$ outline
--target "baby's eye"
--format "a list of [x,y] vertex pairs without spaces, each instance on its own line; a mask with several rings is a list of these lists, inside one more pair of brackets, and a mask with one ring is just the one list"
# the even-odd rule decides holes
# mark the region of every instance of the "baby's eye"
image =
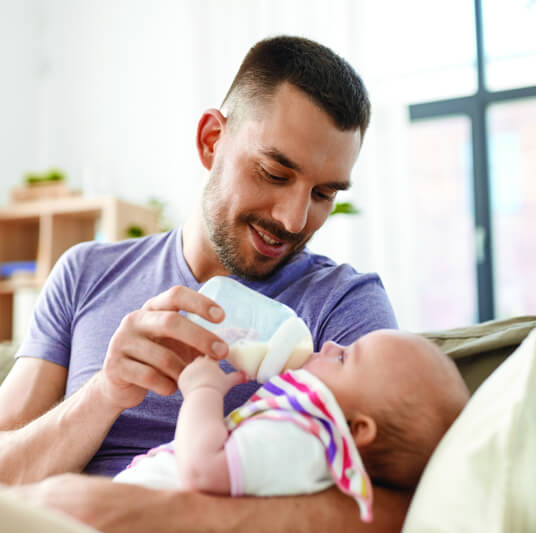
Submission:
[[344,351],[341,351],[338,356],[338,361],[342,364],[344,361]]

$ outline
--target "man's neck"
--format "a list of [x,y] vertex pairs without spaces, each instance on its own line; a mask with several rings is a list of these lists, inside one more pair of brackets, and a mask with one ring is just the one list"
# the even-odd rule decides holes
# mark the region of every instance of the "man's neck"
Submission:
[[197,281],[204,282],[216,275],[229,275],[228,271],[222,266],[214,250],[213,245],[209,237],[205,222],[202,213],[202,208],[198,203],[193,212],[184,225],[182,233],[182,247],[185,260]]

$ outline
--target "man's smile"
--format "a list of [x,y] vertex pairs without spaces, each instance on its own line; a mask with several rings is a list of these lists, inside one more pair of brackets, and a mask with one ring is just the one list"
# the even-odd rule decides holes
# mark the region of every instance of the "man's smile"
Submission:
[[262,230],[258,227],[251,224],[248,225],[254,247],[260,254],[274,258],[280,257],[288,251],[290,247],[289,243],[279,240],[278,240],[264,230]]

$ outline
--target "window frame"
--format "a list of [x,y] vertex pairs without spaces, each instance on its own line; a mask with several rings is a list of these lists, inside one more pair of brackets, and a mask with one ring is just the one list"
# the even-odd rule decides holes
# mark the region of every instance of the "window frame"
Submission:
[[412,123],[420,120],[444,118],[455,115],[465,115],[470,119],[471,129],[473,172],[473,198],[475,237],[478,322],[495,319],[495,292],[493,270],[493,241],[491,217],[490,188],[490,170],[488,143],[489,136],[486,117],[489,106],[498,103],[536,97],[536,86],[528,86],[491,92],[487,89],[485,77],[486,72],[484,44],[484,36],[481,0],[474,0],[477,73],[477,91],[472,95],[409,105],[409,118]]

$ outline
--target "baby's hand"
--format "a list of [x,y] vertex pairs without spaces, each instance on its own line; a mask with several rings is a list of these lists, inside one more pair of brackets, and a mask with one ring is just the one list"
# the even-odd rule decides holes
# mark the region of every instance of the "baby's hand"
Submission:
[[199,356],[186,366],[179,376],[178,385],[183,397],[185,397],[194,390],[203,387],[208,387],[219,391],[223,396],[234,386],[247,381],[246,375],[242,372],[232,372],[227,374],[221,369],[216,361],[207,356]]

